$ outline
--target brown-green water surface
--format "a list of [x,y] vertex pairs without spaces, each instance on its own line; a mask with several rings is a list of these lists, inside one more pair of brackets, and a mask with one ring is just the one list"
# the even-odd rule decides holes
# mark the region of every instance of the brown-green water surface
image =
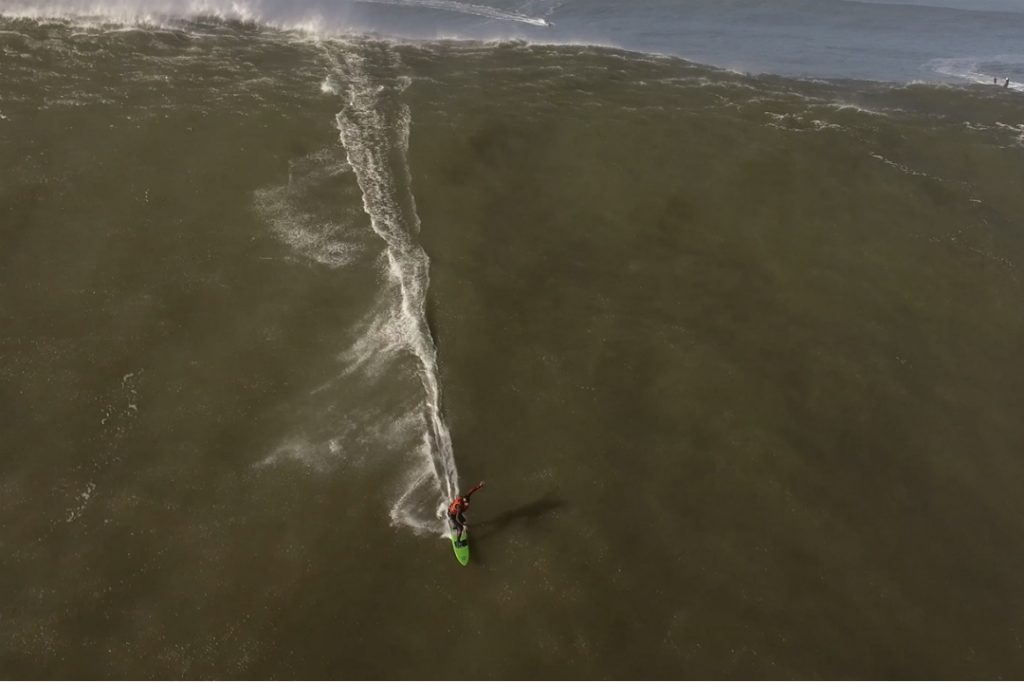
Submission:
[[[0,421],[0,671],[11,677],[110,678],[1010,678],[1024,675],[1024,362],[1024,195],[1024,99],[998,89],[803,81],[736,75],[673,59],[587,47],[441,42],[408,44],[309,37],[212,21],[160,30],[4,19],[0,27]],[[434,514],[450,488],[487,479],[472,508],[473,561],[460,568]]]

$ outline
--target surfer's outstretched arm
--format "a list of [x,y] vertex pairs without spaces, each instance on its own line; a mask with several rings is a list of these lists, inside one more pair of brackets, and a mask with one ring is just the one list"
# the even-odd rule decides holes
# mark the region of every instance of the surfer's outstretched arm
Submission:
[[471,495],[484,486],[486,482],[482,481],[476,485],[468,492],[463,497],[468,499]]

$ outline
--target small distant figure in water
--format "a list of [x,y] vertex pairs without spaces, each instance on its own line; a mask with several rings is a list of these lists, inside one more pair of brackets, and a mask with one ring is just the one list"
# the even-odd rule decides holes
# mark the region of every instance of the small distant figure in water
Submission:
[[993,77],[993,84],[999,85],[998,84],[998,79],[997,77]]
[[485,482],[481,481],[468,492],[466,494],[456,497],[448,507],[448,514],[449,520],[457,534],[458,542],[462,542],[462,536],[467,528],[466,521],[464,515],[470,504],[470,499],[473,494],[484,486]]
[[1003,86],[1004,89],[1008,89],[1010,84],[1010,80],[1011,79],[1007,78],[1006,79]]

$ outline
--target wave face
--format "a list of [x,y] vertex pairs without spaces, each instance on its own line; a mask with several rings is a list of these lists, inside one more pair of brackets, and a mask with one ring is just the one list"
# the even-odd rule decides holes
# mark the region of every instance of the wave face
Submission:
[[[714,69],[676,58],[585,45],[323,36],[207,17],[152,25],[0,18],[0,506],[5,582],[0,672],[19,679],[432,679],[457,676],[469,679],[738,679],[1014,678],[1021,673],[1024,363],[1024,98],[984,85],[803,80]],[[490,481],[471,511],[473,561],[467,569],[456,564],[436,513],[463,477]],[[467,609],[454,670],[439,662],[454,635],[439,623]],[[429,13],[479,28],[488,17],[383,5],[368,11]],[[570,2],[548,17],[558,31],[574,8]],[[494,7],[535,17],[537,7],[509,2]],[[715,2],[747,17],[749,2]]]

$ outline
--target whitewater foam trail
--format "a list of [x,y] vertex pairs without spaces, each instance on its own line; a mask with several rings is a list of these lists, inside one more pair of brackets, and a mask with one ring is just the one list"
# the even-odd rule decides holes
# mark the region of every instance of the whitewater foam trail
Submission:
[[995,85],[1001,88],[1009,73],[1011,81],[1007,89],[1019,92],[1024,92],[1024,84],[1020,83],[1017,75],[1024,64],[1024,58],[1020,55],[999,55],[987,59],[979,58],[946,58],[933,60],[928,64],[934,72],[947,76],[983,85]]
[[[420,224],[411,187],[411,178],[407,158],[411,114],[399,96],[409,84],[408,79],[389,76],[378,83],[370,76],[365,58],[354,50],[342,47],[338,58],[330,48],[325,48],[345,90],[346,101],[336,120],[342,143],[362,194],[363,206],[374,231],[386,244],[387,273],[400,295],[398,324],[402,341],[418,360],[419,375],[425,394],[426,427],[422,452],[429,461],[427,471],[437,486],[439,509],[458,493],[458,477],[450,434],[442,414],[436,348],[426,317],[426,296],[429,284],[429,258],[416,239]],[[402,502],[424,485],[425,477],[421,472],[410,481],[410,485],[392,511],[392,521],[421,529],[429,528],[403,509]],[[393,63],[386,65],[390,71],[398,65],[396,55],[386,50],[380,54]]]
[[389,5],[412,8],[421,8],[466,14],[503,21],[509,21],[544,27],[551,25],[544,19],[514,12],[504,11],[487,6],[458,2],[454,0],[354,0],[363,4]]

